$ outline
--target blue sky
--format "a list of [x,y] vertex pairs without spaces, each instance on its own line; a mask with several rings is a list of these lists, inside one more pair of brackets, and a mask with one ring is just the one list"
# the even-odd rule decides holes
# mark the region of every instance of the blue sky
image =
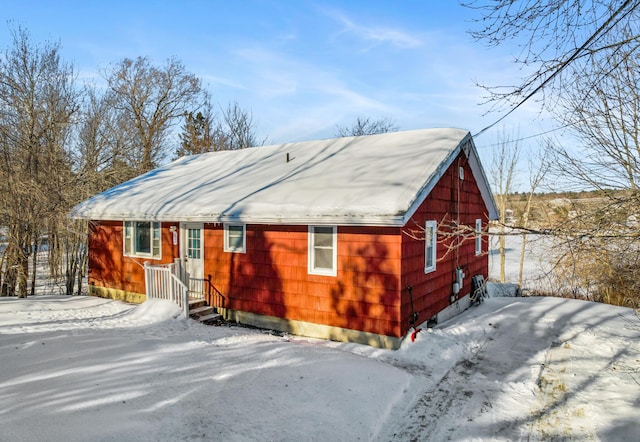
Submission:
[[[475,83],[515,84],[521,74],[511,62],[516,47],[486,48],[472,39],[468,33],[476,13],[459,5],[457,1],[317,1],[257,0],[235,1],[31,1],[27,3],[2,0],[2,15],[13,27],[22,26],[29,30],[34,41],[60,40],[64,59],[73,64],[81,80],[100,81],[100,71],[126,57],[148,56],[157,65],[174,56],[182,61],[187,69],[201,78],[219,104],[235,101],[253,113],[259,139],[266,139],[267,144],[332,137],[337,125],[350,125],[358,115],[391,119],[403,130],[431,127],[460,127],[476,133],[500,116],[481,105],[484,93]],[[521,108],[493,130],[475,139],[480,150],[489,150],[498,130],[526,136],[544,130],[545,123],[538,120],[535,104]],[[4,49],[11,43],[9,26],[3,22],[0,26],[0,44]]]

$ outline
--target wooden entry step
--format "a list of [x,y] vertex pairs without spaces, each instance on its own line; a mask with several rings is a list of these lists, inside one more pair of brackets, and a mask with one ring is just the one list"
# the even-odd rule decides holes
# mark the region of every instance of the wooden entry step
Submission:
[[191,318],[203,323],[209,324],[218,323],[222,321],[222,316],[216,312],[214,307],[209,306],[206,301],[202,299],[196,300],[189,300],[189,315]]

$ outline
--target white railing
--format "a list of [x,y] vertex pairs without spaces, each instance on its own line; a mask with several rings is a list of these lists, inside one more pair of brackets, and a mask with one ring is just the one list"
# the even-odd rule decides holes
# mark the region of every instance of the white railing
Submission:
[[147,299],[159,299],[170,300],[180,306],[185,317],[189,317],[189,287],[181,280],[180,276],[182,272],[181,266],[177,263],[155,265],[151,265],[145,262],[144,267],[145,275],[146,293]]

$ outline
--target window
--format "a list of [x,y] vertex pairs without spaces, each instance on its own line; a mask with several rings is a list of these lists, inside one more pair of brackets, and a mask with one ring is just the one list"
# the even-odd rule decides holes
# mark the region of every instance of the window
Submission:
[[337,258],[337,237],[336,232],[337,228],[334,226],[309,226],[309,273],[332,276],[336,276],[337,272],[337,268],[336,264]]
[[187,257],[193,259],[201,259],[201,228],[187,228]]
[[432,272],[436,270],[437,245],[437,221],[427,221],[425,227],[425,273]]
[[160,223],[156,222],[142,221],[124,221],[124,254],[127,256],[133,256],[157,259],[161,259],[161,234]]
[[224,251],[227,252],[246,253],[246,229],[244,224],[224,224]]
[[475,222],[475,252],[476,256],[480,255],[482,252],[482,220],[480,219],[476,219]]

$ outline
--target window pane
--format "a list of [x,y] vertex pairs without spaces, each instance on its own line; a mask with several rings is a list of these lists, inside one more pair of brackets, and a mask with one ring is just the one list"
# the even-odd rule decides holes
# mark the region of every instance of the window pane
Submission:
[[243,231],[243,226],[241,225],[229,225],[228,228],[229,234],[237,236],[237,235],[241,236]]
[[426,248],[427,266],[432,266],[433,264],[433,230],[435,230],[431,227],[427,227],[426,230],[425,234]]
[[159,258],[160,256],[160,245],[161,241],[160,228],[160,223],[153,223],[153,256]]
[[229,248],[232,249],[242,249],[243,247],[243,239],[242,235],[238,236],[232,236],[230,233],[229,240]]
[[200,259],[201,255],[201,229],[188,229],[188,237],[187,241],[188,247],[187,254],[189,258]]
[[150,222],[136,222],[135,229],[135,253],[142,253],[151,254],[151,227]]
[[333,248],[333,229],[330,227],[314,227],[314,247],[326,247]]
[[425,236],[426,246],[429,248],[433,246],[433,227],[429,226],[427,226],[425,230]]
[[126,221],[124,225],[125,229],[124,234],[124,249],[125,255],[130,255],[132,252],[131,248],[132,240],[132,224],[130,221]]
[[333,269],[333,250],[329,249],[315,248],[315,267],[325,269]]

